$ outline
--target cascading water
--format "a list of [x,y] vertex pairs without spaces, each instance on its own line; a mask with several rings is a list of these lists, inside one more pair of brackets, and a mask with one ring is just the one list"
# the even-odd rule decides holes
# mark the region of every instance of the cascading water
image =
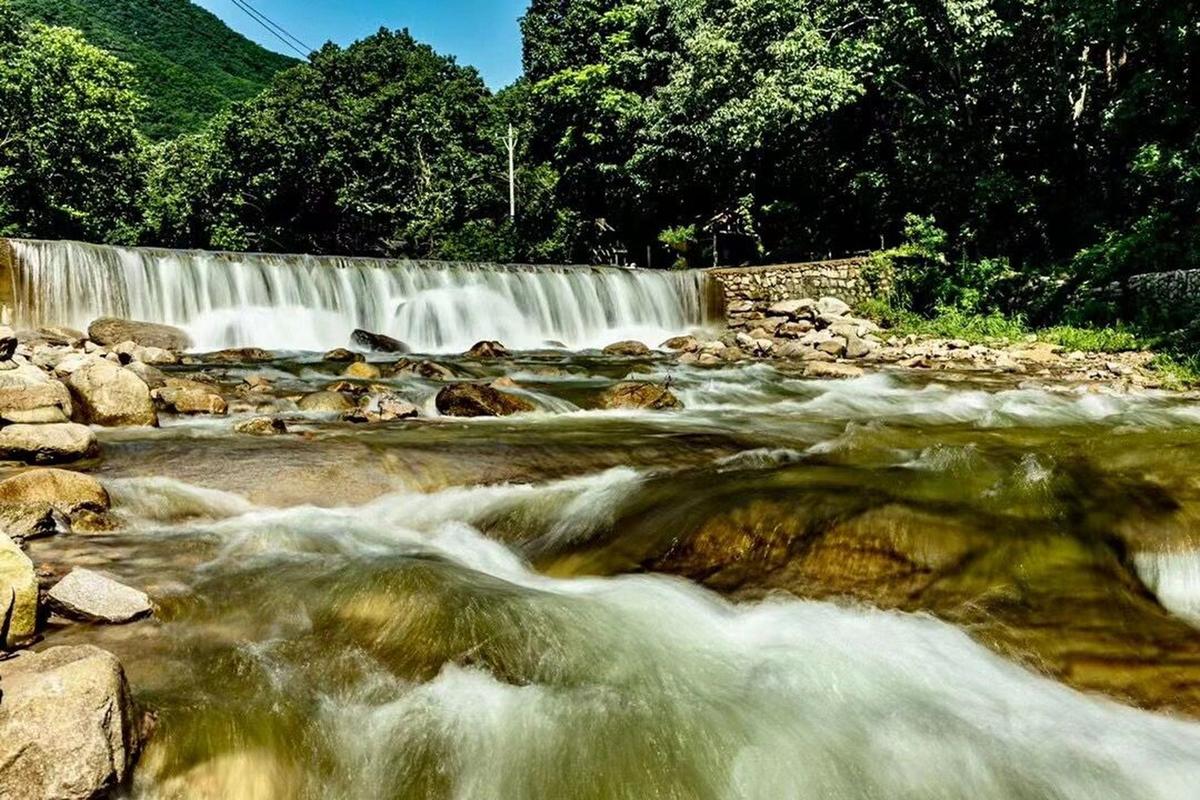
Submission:
[[23,325],[63,324],[82,329],[99,316],[115,316],[176,325],[188,330],[198,351],[252,345],[271,349],[317,351],[347,345],[351,331],[362,328],[396,337],[420,352],[462,351],[481,339],[498,339],[511,348],[532,349],[554,342],[573,348],[599,347],[619,339],[638,339],[653,346],[686,329],[704,325],[709,317],[706,278],[698,271],[665,272],[593,267],[542,267],[361,258],[227,253],[115,247],[69,242],[13,240],[15,317]]

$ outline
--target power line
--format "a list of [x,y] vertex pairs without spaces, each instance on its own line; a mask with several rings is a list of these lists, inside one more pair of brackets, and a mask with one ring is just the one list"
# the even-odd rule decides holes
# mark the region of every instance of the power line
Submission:
[[313,50],[295,36],[250,5],[249,0],[231,0],[234,4],[286,46],[306,59]]

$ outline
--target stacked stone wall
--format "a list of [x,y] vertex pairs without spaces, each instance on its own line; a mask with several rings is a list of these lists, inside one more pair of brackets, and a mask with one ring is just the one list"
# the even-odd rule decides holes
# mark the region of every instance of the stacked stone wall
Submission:
[[855,306],[869,299],[885,296],[890,289],[890,276],[883,272],[875,273],[872,261],[866,257],[818,262],[771,265],[756,267],[710,269],[707,273],[719,288],[727,314],[743,314],[752,309],[762,311],[778,301],[833,296]]

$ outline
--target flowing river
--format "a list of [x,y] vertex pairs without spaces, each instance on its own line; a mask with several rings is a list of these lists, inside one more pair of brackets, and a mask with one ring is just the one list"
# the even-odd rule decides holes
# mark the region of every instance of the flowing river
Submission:
[[[762,364],[714,370],[550,352],[491,362],[443,360],[465,376],[514,376],[540,410],[500,420],[435,419],[367,428],[310,416],[291,423],[298,434],[262,439],[232,434],[237,417],[105,431],[99,475],[114,494],[119,530],[32,542],[35,561],[98,566],[151,593],[160,607],[154,620],[123,627],[65,626],[49,635],[50,643],[96,642],[121,656],[139,700],[158,713],[157,730],[137,769],[134,798],[942,798],[1183,799],[1200,785],[1199,689],[1200,639],[1189,625],[1198,607],[1200,405],[1166,396],[1130,397],[876,375],[849,382],[807,381]],[[672,413],[588,411],[588,397],[625,374],[661,375],[668,369],[687,410]],[[329,383],[339,368],[298,355],[261,366],[209,365],[206,372],[230,386],[250,374],[271,375],[281,396]],[[412,401],[427,406],[436,384],[408,377],[389,382]],[[1138,711],[1098,692],[1166,712]],[[1137,580],[1161,593],[1169,614]],[[851,529],[869,541],[846,544]]]
[[[1200,793],[1200,404],[1193,396],[1030,386],[1008,379],[885,371],[846,381],[808,380],[780,365],[681,366],[664,354],[618,359],[591,349],[627,335],[652,340],[710,323],[702,274],[520,269],[193,254],[20,243],[18,313],[70,325],[110,312],[186,326],[200,351],[245,344],[286,349],[264,364],[203,357],[200,364],[166,368],[212,380],[234,401],[228,418],[163,418],[161,428],[99,428],[103,457],[85,465],[113,495],[116,527],[29,542],[30,557],[49,571],[93,566],[151,594],[155,617],[123,627],[53,622],[45,644],[98,644],[121,657],[137,700],[157,721],[127,794],[130,800],[324,798],[963,800],[1184,800]],[[337,381],[343,367],[309,351],[340,345],[356,325],[389,332],[430,353],[460,351],[478,338],[499,338],[522,352],[492,361],[437,355],[460,379],[507,379],[537,410],[499,419],[439,418],[432,400],[441,383],[411,374],[378,380],[425,411],[424,419],[365,426],[296,410],[290,399]],[[598,411],[596,394],[627,377],[668,382],[686,408],[676,411]],[[234,433],[237,421],[273,411],[288,419],[289,434],[261,438]],[[269,391],[246,392],[253,376],[269,379]],[[574,349],[544,349],[547,338]]]

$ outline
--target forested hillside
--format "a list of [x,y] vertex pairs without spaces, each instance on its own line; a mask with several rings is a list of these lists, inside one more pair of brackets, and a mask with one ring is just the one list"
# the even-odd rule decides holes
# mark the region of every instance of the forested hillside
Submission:
[[[1040,321],[1110,319],[1120,310],[1092,303],[1093,289],[1134,274],[1200,266],[1200,18],[1187,3],[1018,0],[787,0],[534,0],[523,22],[525,77],[497,95],[488,91],[476,72],[399,32],[384,30],[346,48],[331,44],[274,77],[263,92],[223,110],[193,132],[149,146],[125,131],[141,90],[162,127],[185,106],[199,118],[232,95],[235,74],[263,79],[287,60],[231,43],[217,75],[200,72],[221,26],[203,11],[172,17],[184,0],[118,0],[79,24],[87,29],[145,30],[183,77],[160,76],[149,92],[137,46],[110,47],[136,67],[77,68],[100,59],[77,37],[38,25],[0,0],[3,45],[22,56],[0,66],[8,134],[0,142],[0,232],[54,238],[74,236],[177,246],[563,262],[605,260],[617,254],[654,267],[795,260],[879,250],[897,251],[906,263],[905,302],[922,313],[1017,314]],[[517,214],[508,217],[506,131],[516,127]],[[88,194],[105,171],[111,176],[103,197]],[[55,0],[62,9],[100,9],[79,0]],[[184,36],[179,29],[196,15],[206,22]],[[210,91],[208,107],[186,94]],[[20,8],[52,0],[9,0]]]
[[269,51],[230,29],[216,16],[187,0],[11,0],[12,7],[22,16],[83,31],[89,42],[106,50],[133,66],[139,92],[149,101],[139,118],[141,130],[154,140],[194,130],[232,102],[250,98],[260,92],[275,73],[297,62],[292,58]]

